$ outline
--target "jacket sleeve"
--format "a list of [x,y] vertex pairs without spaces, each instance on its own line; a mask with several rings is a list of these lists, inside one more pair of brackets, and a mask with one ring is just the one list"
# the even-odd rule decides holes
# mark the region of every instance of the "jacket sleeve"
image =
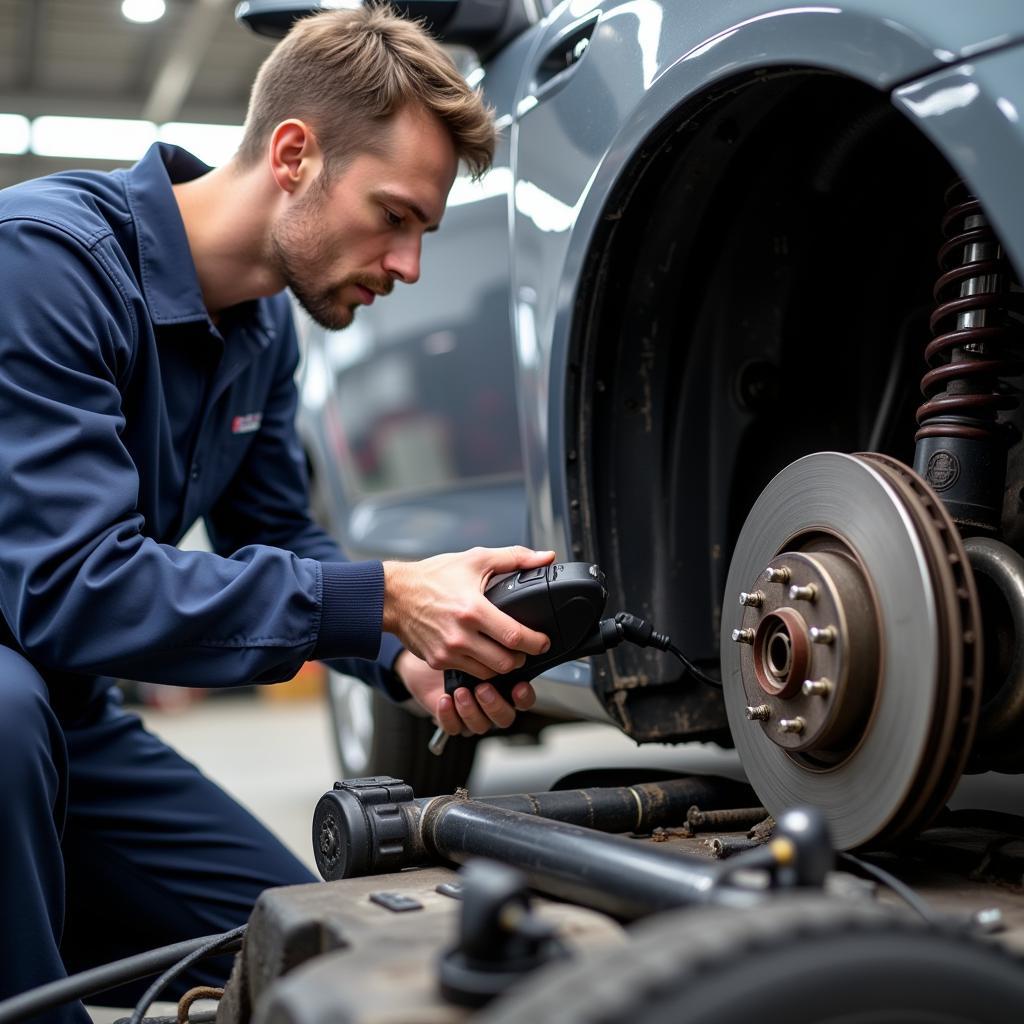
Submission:
[[[146,313],[112,247],[100,240],[86,246],[60,229],[32,219],[0,222],[0,270],[3,276],[4,310],[0,325],[0,610],[16,643],[41,668],[210,687],[287,679],[311,656],[373,656],[379,647],[384,577],[379,563],[324,564],[275,547],[248,545],[227,558],[208,552],[180,551],[145,536],[145,524],[137,509],[138,475],[121,437],[124,425],[120,389],[131,373],[139,320]],[[324,612],[327,598],[356,612],[348,617]]]
[[[215,551],[225,555],[251,544],[271,545],[336,567],[349,563],[337,544],[312,518],[309,512],[309,491],[305,457],[295,426],[298,396],[294,378],[300,354],[289,303],[283,295],[270,304],[274,314],[274,338],[279,358],[272,388],[264,407],[261,424],[239,469],[206,519],[207,531]],[[394,635],[383,633],[375,660],[363,658],[327,659],[333,669],[357,677],[397,701],[409,700],[410,695],[392,668],[404,647]]]

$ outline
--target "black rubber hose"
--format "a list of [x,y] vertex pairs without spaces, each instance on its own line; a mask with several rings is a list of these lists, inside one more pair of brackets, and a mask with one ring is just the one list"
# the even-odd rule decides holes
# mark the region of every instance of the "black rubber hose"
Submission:
[[[126,983],[156,974],[224,936],[209,935],[152,950],[58,980],[17,995],[0,1002],[0,1024],[14,1024],[68,1002],[94,995]],[[231,950],[217,949],[218,954]]]
[[165,986],[194,963],[207,956],[222,953],[245,934],[247,928],[247,924],[225,933],[210,938],[208,942],[193,951],[168,968],[155,980],[136,1005],[128,1024],[141,1024],[145,1012],[162,991]]

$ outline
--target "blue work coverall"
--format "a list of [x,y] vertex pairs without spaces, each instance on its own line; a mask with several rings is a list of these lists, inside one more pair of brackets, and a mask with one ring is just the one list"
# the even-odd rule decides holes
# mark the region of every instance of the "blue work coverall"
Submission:
[[[344,664],[398,700],[409,696],[389,668],[402,647],[381,631],[383,572],[380,562],[350,562],[308,516],[304,459],[293,427],[298,346],[286,295],[246,302],[209,319],[171,186],[209,170],[183,150],[160,144],[128,171],[60,173],[0,191],[0,780],[0,997],[139,951],[242,924],[263,887],[313,880],[307,870],[252,817],[121,708],[113,677],[196,686],[229,686],[289,679],[307,659],[371,659]],[[204,517],[214,552],[181,551],[173,547],[197,518]],[[81,1004],[71,1004],[46,1020],[80,1024],[88,1019]],[[216,980],[207,968],[193,973],[186,984]],[[106,997],[119,1006],[139,988]]]

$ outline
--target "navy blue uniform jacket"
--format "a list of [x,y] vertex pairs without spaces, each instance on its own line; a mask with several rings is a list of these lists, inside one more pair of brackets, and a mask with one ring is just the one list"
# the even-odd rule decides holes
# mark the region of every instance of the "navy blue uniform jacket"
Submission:
[[[304,459],[294,428],[298,347],[288,299],[282,294],[224,310],[215,327],[207,314],[171,184],[197,177],[209,168],[182,150],[160,143],[129,171],[60,173],[0,191],[0,616],[0,642],[24,653],[48,680],[55,709],[83,707],[110,676],[189,685],[216,686],[284,680],[309,659],[360,658],[363,677],[399,699],[408,695],[389,669],[401,647],[395,638],[382,634],[383,572],[380,562],[348,562],[331,539],[309,519]],[[197,518],[204,517],[215,553],[177,550],[174,546]]]

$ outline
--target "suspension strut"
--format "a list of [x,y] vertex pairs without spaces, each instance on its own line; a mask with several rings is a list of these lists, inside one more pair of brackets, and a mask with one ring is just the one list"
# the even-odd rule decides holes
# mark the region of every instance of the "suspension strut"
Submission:
[[1016,408],[1020,400],[1006,380],[1024,371],[1024,329],[1009,313],[1012,270],[980,204],[959,180],[946,191],[947,211],[941,224],[945,240],[938,254],[940,273],[933,292],[937,306],[929,321],[934,336],[924,352],[929,367],[920,384],[926,401],[918,408],[914,467],[935,489],[958,524],[973,531],[996,532],[999,526],[1005,482],[1007,449],[1014,438],[1010,427],[996,419],[999,412]]

